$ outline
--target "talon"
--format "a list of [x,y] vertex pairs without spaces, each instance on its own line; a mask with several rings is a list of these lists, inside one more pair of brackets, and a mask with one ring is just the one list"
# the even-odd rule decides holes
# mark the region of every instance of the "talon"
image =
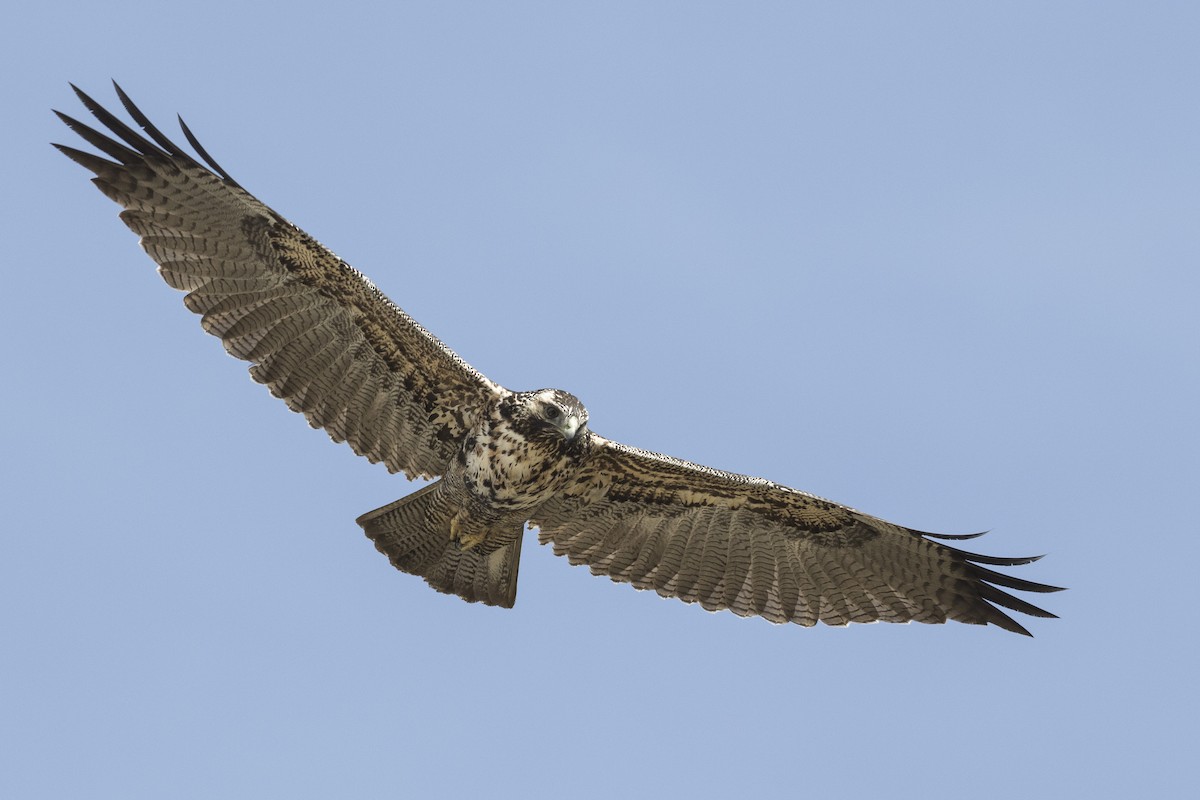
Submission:
[[472,550],[483,543],[486,537],[484,534],[474,534],[476,535],[471,535],[460,537],[460,546],[464,551],[468,551]]
[[458,541],[462,550],[467,551],[472,550],[482,544],[486,538],[487,532],[483,531],[475,533],[468,533],[463,523],[464,516],[464,512],[461,511],[451,518],[450,527],[451,538]]

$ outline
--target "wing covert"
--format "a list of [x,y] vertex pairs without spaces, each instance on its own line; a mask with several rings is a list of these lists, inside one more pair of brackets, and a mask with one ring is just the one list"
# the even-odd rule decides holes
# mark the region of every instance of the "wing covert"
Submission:
[[997,606],[1036,616],[1054,616],[997,587],[1036,592],[1058,591],[1057,587],[1021,580],[979,566],[985,564],[1008,566],[1027,563],[1037,559],[981,556],[932,541],[933,535],[898,526],[839,504],[759,478],[729,473],[594,437],[595,445],[577,480],[562,495],[539,508],[531,521],[540,528],[539,539],[575,564],[587,564],[595,574],[702,606],[711,611],[728,609],[741,616],[759,615],[773,622],[791,622],[804,625],[883,621],[940,623],[950,619],[976,624],[992,623],[1017,633],[1029,633]]
[[119,217],[136,233],[167,284],[186,292],[185,305],[200,316],[203,329],[220,338],[230,354],[252,363],[251,376],[337,441],[346,441],[357,453],[411,477],[440,475],[479,412],[506,390],[484,377],[383,295],[366,277],[243,189],[207,153],[180,119],[186,137],[207,166],[173,143],[116,87],[121,102],[146,135],[135,131],[74,86],[83,105],[109,130],[103,134],[64,114],[57,114],[71,129],[109,158],[61,145],[54,146],[97,176],[92,180],[104,194],[124,208]]

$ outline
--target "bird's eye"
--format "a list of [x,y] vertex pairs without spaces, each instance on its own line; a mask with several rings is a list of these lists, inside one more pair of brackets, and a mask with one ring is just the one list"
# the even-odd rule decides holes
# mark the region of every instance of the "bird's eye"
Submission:
[[554,420],[558,418],[560,414],[559,409],[555,406],[547,406],[544,412],[546,419],[550,420]]

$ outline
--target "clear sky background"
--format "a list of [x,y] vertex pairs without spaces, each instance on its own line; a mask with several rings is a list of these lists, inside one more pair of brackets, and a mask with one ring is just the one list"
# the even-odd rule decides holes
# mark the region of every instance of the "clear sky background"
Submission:
[[[0,567],[0,796],[16,798],[629,797],[1179,797],[1195,786],[1197,652],[1195,642],[1200,324],[1200,6],[1194,3],[296,3],[112,3],[22,4],[0,30],[3,264],[0,353],[5,368]],[[46,144],[75,141],[49,108],[82,115],[68,80],[113,105],[112,77],[166,130],[180,111],[210,151],[250,190],[337,251],[482,372],[513,389],[564,386],[589,405],[593,429],[613,439],[800,487],[912,527],[952,533],[991,529],[977,549],[998,555],[1050,554],[1015,574],[1072,588],[1037,599],[1063,618],[1025,621],[1036,638],[957,624],[804,629],[721,615],[614,584],[529,543],[514,611],[466,605],[390,568],[353,519],[416,488],[309,429],[205,335],[82,171]]]

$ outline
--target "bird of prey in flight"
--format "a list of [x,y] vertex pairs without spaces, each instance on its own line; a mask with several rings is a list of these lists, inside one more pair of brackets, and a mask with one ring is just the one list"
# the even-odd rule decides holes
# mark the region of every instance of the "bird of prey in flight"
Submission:
[[922,533],[765,479],[730,473],[611,441],[592,431],[587,411],[575,396],[558,388],[513,392],[479,373],[386,297],[369,279],[240,186],[205,150],[181,119],[180,125],[196,156],[171,141],[116,87],[117,95],[139,132],[76,88],[76,94],[106,132],[59,113],[67,126],[103,155],[55,144],[65,155],[95,174],[94,185],[123,208],[119,217],[134,232],[170,287],[186,292],[184,303],[233,356],[251,362],[250,375],[316,427],[393,472],[435,481],[401,499],[363,515],[356,521],[393,565],[467,601],[512,607],[525,524],[538,527],[540,541],[593,573],[704,607],[806,626],[871,621],[989,624],[1027,635],[1026,629],[1002,609],[1040,617],[1055,616],[1006,591],[1053,592],[1056,588],[992,570],[1037,560],[979,555],[938,541],[973,537]]

